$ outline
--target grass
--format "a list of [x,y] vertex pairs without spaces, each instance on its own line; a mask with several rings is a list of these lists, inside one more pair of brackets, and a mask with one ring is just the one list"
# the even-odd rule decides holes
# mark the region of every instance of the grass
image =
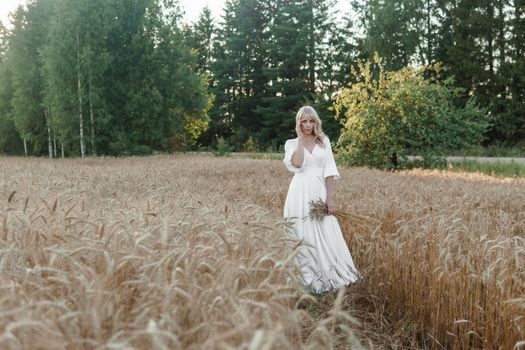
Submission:
[[462,150],[452,151],[451,156],[462,156],[485,157],[509,157],[520,158],[525,157],[525,146],[517,147],[509,147],[498,145],[489,145],[491,146],[481,147],[481,146],[473,148],[467,149]]
[[[459,161],[448,161],[435,167],[437,169],[445,170],[455,172],[477,172],[493,176],[504,177],[518,177],[522,178],[525,177],[525,165],[513,161],[506,163],[497,161],[493,162],[484,162],[466,159]],[[276,160],[283,160],[284,154],[280,153],[236,153],[236,157],[246,157],[251,159]],[[470,154],[467,156],[479,156],[488,157],[492,156],[497,157],[525,157],[519,150],[510,150],[503,147],[499,152],[483,154],[481,151],[476,154]]]
[[450,171],[469,172],[477,172],[493,176],[506,177],[512,178],[515,177],[525,178],[525,164],[520,164],[513,161],[506,163],[499,162],[487,163],[471,160],[463,160],[461,161],[454,161],[448,162],[448,165],[442,168]]
[[243,156],[251,159],[278,160],[282,160],[284,157],[284,153],[256,152],[252,152],[254,153],[238,153],[239,156]]
[[525,180],[487,176],[482,174],[419,169],[391,173],[363,168],[340,168],[342,179],[336,182],[336,202],[341,210],[353,214],[339,222],[364,281],[338,293],[328,293],[315,297],[303,294],[296,282],[297,272],[293,265],[295,242],[288,238],[281,220],[282,208],[291,176],[280,161],[230,157],[166,155],[141,158],[65,160],[0,158],[0,349],[32,348],[51,349],[61,348],[212,349],[227,348],[356,349],[362,346],[379,349],[402,348],[512,348],[525,338],[525,201]]

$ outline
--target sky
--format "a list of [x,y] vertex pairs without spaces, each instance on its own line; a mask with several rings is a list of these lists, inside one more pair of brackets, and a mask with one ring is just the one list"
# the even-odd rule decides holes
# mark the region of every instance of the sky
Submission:
[[5,25],[7,25],[8,19],[8,13],[14,11],[19,4],[24,2],[22,1],[24,0],[0,0],[0,21]]
[[[225,0],[179,0],[179,1],[186,13],[185,20],[187,22],[195,21],[204,6],[208,5],[211,10],[214,17],[218,22],[222,14],[222,7],[224,6]],[[24,4],[26,0],[0,0],[0,20],[4,25],[8,25],[8,13],[14,11],[19,4]],[[346,12],[350,7],[350,0],[338,0],[338,8],[342,11]]]

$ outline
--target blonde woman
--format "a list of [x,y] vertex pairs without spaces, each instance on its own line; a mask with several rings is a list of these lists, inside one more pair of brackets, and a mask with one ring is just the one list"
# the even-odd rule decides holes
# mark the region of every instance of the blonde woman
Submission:
[[[285,144],[285,155],[284,162],[286,166],[294,175],[289,187],[284,207],[284,218],[294,221],[292,232],[303,242],[298,258],[304,286],[310,292],[319,293],[338,289],[357,281],[359,276],[337,220],[334,215],[336,209],[334,198],[334,181],[340,176],[335,163],[330,142],[327,136],[323,134],[321,121],[314,108],[305,105],[296,113],[296,130],[297,138],[287,140]],[[328,215],[321,220],[308,218],[310,208],[309,201],[325,200],[328,210]]]

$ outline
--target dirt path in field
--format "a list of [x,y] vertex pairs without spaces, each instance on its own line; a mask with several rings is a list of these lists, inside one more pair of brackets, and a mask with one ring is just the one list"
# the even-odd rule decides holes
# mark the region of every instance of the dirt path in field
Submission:
[[[465,156],[467,157],[459,156],[449,156],[445,158],[448,161],[461,161],[466,160],[471,161],[475,161],[483,163],[511,163],[513,162],[519,164],[525,165],[525,158],[515,157],[475,157]],[[412,160],[415,159],[421,159],[421,157],[416,156],[412,156],[408,158]]]

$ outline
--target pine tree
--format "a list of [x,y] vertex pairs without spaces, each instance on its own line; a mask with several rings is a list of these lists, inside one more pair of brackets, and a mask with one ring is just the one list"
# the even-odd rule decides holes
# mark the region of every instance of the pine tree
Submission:
[[212,84],[210,85],[211,91],[214,97],[214,103],[209,113],[210,119],[210,123],[207,131],[199,139],[200,142],[212,146],[218,137],[226,138],[231,136],[233,128],[232,122],[236,114],[233,110],[232,106],[235,94],[234,81],[237,69],[235,50],[230,46],[236,33],[235,12],[238,1],[228,0],[225,4],[222,20],[218,28],[216,37],[212,45],[212,57],[211,69],[213,77]]
[[271,34],[268,44],[269,65],[265,71],[268,82],[268,92],[259,105],[256,110],[260,115],[263,123],[260,133],[260,138],[275,149],[282,144],[283,139],[294,137],[295,113],[303,104],[313,104],[319,111],[326,112],[325,96],[330,95],[332,87],[325,84],[326,80],[333,78],[334,67],[341,65],[330,59],[334,57],[334,49],[329,39],[334,25],[334,16],[330,10],[335,4],[331,1],[289,0],[281,0],[275,2],[273,17],[269,30]]
[[511,35],[508,55],[512,58],[507,71],[505,77],[509,87],[509,97],[506,101],[509,105],[505,120],[510,125],[504,131],[509,143],[514,144],[525,145],[525,0],[515,0],[511,2],[512,15],[510,20],[511,24]]
[[376,0],[361,1],[356,3],[356,7],[366,33],[366,37],[364,43],[369,57],[373,56],[374,52],[378,52],[388,70],[397,70],[418,60],[416,55],[418,47],[421,49],[421,44],[423,40],[420,31],[423,26],[423,4],[422,0],[406,0],[398,1]]
[[211,120],[208,141],[217,136],[230,138],[230,142],[239,150],[251,135],[255,135],[260,128],[261,119],[256,108],[260,103],[262,97],[266,95],[267,83],[267,77],[264,72],[268,57],[266,45],[269,39],[269,25],[271,18],[272,1],[239,0],[241,1],[227,1],[222,23],[214,46],[213,79],[213,87],[212,91],[216,97],[214,106],[210,112]]
[[202,10],[196,23],[191,28],[189,36],[189,45],[195,52],[197,56],[197,71],[207,75],[209,78],[211,75],[211,64],[214,35],[216,29],[211,11],[207,5]]
[[335,96],[341,88],[351,82],[352,78],[351,74],[351,68],[355,66],[357,61],[360,57],[361,53],[359,49],[360,42],[355,21],[351,14],[346,14],[338,18],[337,14],[330,10],[335,8],[335,4],[329,1],[325,3],[326,10],[324,18],[326,22],[326,30],[324,34],[324,38],[320,39],[319,52],[320,61],[315,65],[319,68],[316,73],[317,78],[315,96],[315,100],[311,102],[321,116],[323,123],[323,130],[335,141],[339,136],[341,126],[339,121],[335,119],[334,112],[331,107],[333,106]]

